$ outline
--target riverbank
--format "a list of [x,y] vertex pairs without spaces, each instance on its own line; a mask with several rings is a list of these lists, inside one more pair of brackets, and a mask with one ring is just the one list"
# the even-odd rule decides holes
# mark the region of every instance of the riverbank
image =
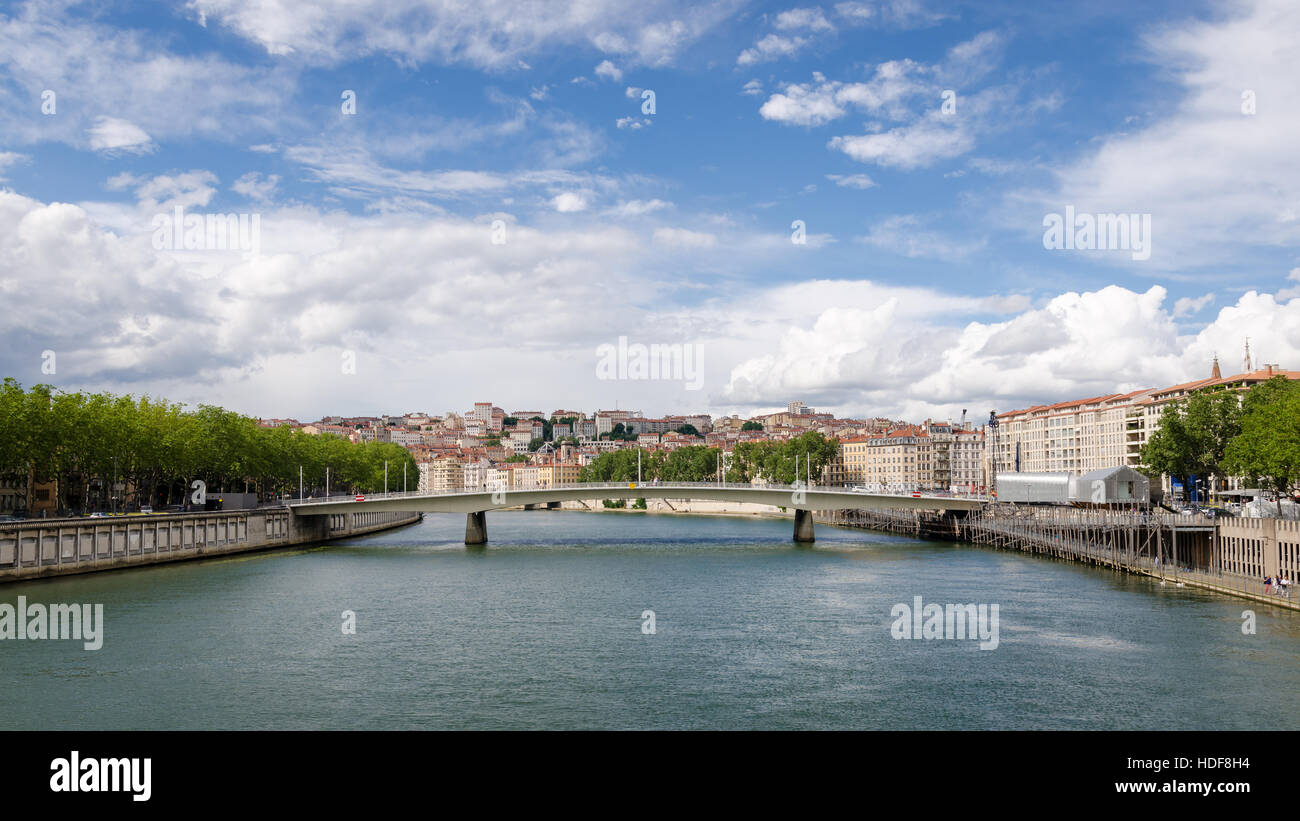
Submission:
[[34,579],[111,570],[240,553],[296,547],[377,532],[421,522],[423,514],[370,512],[298,517],[289,507],[252,510],[87,519],[37,520],[0,524],[0,584]]

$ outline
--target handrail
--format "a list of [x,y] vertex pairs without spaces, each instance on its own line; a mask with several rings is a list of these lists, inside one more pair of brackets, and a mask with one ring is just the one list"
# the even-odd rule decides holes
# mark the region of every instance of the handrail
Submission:
[[939,501],[952,499],[983,500],[983,496],[948,495],[931,495],[913,496],[911,492],[897,493],[869,493],[862,490],[842,486],[769,484],[757,485],[747,482],[693,482],[677,481],[656,483],[652,480],[639,482],[631,481],[563,483],[534,487],[518,488],[481,486],[476,488],[437,492],[425,491],[395,491],[383,493],[345,494],[284,500],[285,504],[292,506],[353,501],[357,495],[364,496],[364,501],[378,501],[409,498],[452,498],[497,493],[515,493],[545,491],[649,488],[722,489],[819,493],[931,500]]

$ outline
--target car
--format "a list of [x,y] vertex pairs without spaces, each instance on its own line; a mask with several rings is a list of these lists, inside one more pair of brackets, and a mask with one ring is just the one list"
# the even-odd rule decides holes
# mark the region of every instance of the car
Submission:
[[143,505],[140,509],[140,514],[153,514],[153,508],[148,505]]
[[87,515],[91,518],[106,518],[109,514],[102,512],[93,512]]

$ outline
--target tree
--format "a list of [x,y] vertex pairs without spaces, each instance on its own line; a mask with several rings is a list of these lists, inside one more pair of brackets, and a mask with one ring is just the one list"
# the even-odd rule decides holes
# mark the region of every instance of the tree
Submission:
[[1292,493],[1300,482],[1300,385],[1282,377],[1276,377],[1252,388],[1242,402],[1241,431],[1226,448],[1225,468],[1235,475],[1243,476],[1251,483],[1278,493],[1278,511],[1281,515],[1281,497]]
[[761,423],[754,421],[747,421],[741,425],[741,431],[761,431],[764,429]]
[[686,435],[700,437],[701,435],[697,429],[691,424],[687,423],[682,425],[675,430],[675,432]]
[[1241,431],[1242,404],[1238,393],[1226,390],[1210,391],[1196,391],[1185,399],[1170,403],[1162,413],[1157,428],[1149,437],[1142,450],[1141,461],[1149,469],[1188,481],[1193,476],[1203,476],[1216,480],[1226,479],[1229,473],[1224,464],[1226,450],[1229,444]]

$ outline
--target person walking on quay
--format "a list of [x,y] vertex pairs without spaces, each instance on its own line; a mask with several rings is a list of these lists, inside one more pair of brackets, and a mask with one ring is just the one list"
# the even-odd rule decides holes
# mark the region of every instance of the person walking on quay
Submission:
[[1283,577],[1278,581],[1280,582],[1281,596],[1289,598],[1289,587],[1290,581],[1288,577]]
[[1267,576],[1265,578],[1265,593],[1269,595],[1272,591],[1271,589],[1272,583],[1272,578]]

